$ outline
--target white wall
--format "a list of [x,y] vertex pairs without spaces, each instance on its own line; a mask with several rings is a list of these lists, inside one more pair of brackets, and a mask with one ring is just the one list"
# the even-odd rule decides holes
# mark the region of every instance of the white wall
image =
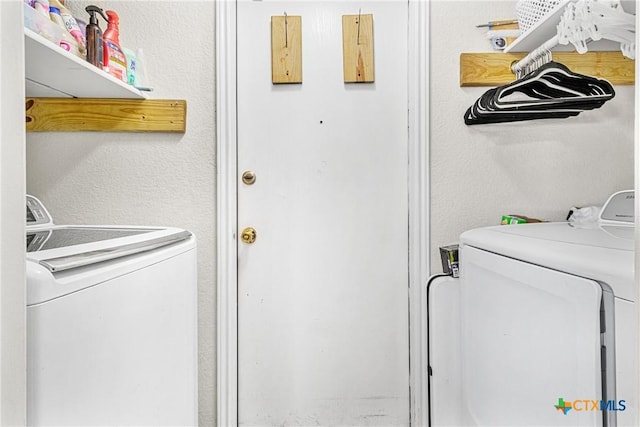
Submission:
[[177,226],[194,232],[198,239],[199,280],[199,400],[201,425],[214,425],[215,416],[215,177],[214,79],[214,1],[100,1],[96,2],[68,2],[79,15],[86,4],[94,3],[106,9],[112,8],[120,14],[121,45],[131,47],[143,47],[154,98],[187,99],[187,131],[184,135],[116,133],[30,133],[27,137],[27,191],[43,199],[57,223],[136,224]]
[[22,1],[0,1],[0,27],[2,31],[2,42],[0,46],[0,425],[24,425],[26,418],[26,330],[25,227],[25,199],[24,98],[23,41],[21,15]]
[[616,86],[616,97],[599,109],[582,113],[575,118],[502,124],[465,126],[462,115],[488,88],[460,88],[459,83],[459,54],[463,52],[490,52],[491,48],[483,30],[474,26],[491,20],[515,18],[515,1],[453,1],[433,0],[431,4],[431,122],[431,258],[433,271],[442,271],[437,247],[457,242],[460,233],[471,228],[499,224],[502,214],[519,214],[549,220],[564,220],[569,207],[603,203],[610,194],[617,190],[633,188],[634,170],[633,156],[634,142],[634,86]]

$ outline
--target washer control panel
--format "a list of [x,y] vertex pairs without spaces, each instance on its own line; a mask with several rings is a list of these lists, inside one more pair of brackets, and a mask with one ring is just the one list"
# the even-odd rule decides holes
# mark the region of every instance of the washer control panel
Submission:
[[27,194],[26,199],[26,223],[27,227],[32,226],[38,226],[42,225],[51,224],[52,220],[48,212],[42,203],[36,198]]
[[625,190],[613,194],[606,202],[600,214],[600,221],[612,224],[616,223],[625,225],[634,224],[635,218],[635,199],[634,190]]

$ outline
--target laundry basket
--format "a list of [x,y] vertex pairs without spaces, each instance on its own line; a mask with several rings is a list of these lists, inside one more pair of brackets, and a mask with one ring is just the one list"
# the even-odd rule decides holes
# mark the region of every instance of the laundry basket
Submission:
[[516,6],[516,13],[518,18],[519,28],[523,35],[525,33],[539,21],[544,18],[559,6],[559,5],[567,2],[567,0],[518,0]]

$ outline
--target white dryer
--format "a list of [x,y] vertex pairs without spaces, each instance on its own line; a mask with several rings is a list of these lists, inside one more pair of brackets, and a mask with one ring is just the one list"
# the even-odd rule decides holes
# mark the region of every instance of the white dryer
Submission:
[[102,426],[125,425],[197,425],[197,339],[196,240],[190,232],[174,228],[93,226],[55,226],[45,207],[35,198],[27,196],[27,363],[28,425]]
[[635,299],[634,262],[633,191],[615,193],[604,206],[600,220],[590,224],[550,223],[498,226],[468,231],[461,235],[460,270],[462,326],[462,420],[465,425],[480,426],[612,426],[633,425],[638,402],[634,392]]

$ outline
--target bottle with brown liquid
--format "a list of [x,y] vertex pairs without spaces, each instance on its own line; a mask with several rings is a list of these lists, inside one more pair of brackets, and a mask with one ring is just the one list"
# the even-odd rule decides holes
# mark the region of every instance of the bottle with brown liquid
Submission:
[[86,58],[88,62],[102,70],[103,68],[103,33],[99,25],[97,14],[100,14],[104,19],[108,21],[102,9],[94,5],[89,5],[84,9],[90,14],[90,22],[87,24],[86,29],[87,51]]

